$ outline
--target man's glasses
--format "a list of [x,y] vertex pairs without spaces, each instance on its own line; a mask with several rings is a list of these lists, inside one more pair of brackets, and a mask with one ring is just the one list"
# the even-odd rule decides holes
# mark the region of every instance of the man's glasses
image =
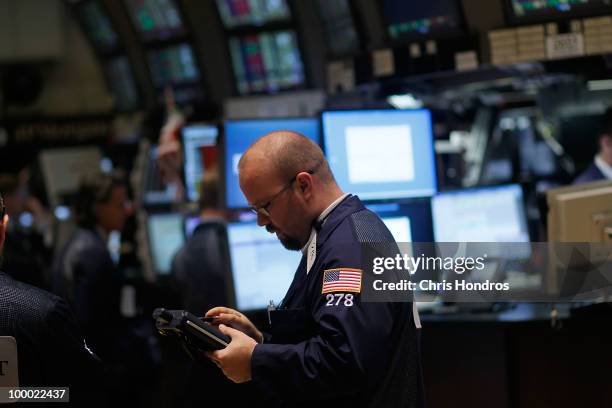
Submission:
[[282,193],[291,188],[296,179],[297,175],[284,187],[278,192],[268,201],[264,204],[259,206],[250,206],[249,209],[252,212],[258,215],[261,215],[269,218],[270,216],[269,209],[273,203]]
[[[298,173],[284,187],[270,198],[266,203],[258,206],[253,205],[249,207],[249,210],[255,214],[263,216],[267,218],[271,218],[270,217],[269,209],[273,203],[282,193],[291,188],[293,184],[296,180],[299,173]],[[321,163],[319,163],[311,170],[307,171],[308,174],[314,174],[319,167],[320,167]]]

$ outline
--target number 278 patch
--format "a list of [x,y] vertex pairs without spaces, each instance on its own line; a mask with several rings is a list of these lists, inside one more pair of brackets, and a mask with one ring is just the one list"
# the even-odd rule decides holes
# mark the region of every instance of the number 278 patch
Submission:
[[349,293],[348,294],[338,293],[332,294],[330,293],[326,295],[326,307],[333,306],[343,305],[347,307],[350,307],[354,305],[354,295]]

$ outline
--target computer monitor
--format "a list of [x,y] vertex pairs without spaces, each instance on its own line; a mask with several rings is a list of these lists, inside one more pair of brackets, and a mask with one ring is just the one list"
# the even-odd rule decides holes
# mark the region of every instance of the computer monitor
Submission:
[[532,23],[550,21],[561,18],[574,18],[603,13],[608,13],[612,12],[612,4],[607,0],[559,0],[553,1],[531,0],[505,0],[506,7],[509,23],[513,24]]
[[225,172],[226,204],[228,208],[247,208],[248,204],[239,186],[238,175],[238,161],[247,148],[260,137],[268,133],[279,130],[288,130],[297,132],[304,135],[319,145],[319,125],[317,120],[313,118],[296,118],[288,119],[275,119],[235,120],[225,122],[225,137],[224,150]]
[[185,31],[181,16],[175,0],[125,0],[125,4],[130,17],[141,37],[145,41],[166,40],[177,36],[184,35]]
[[380,203],[366,204],[366,207],[380,216],[382,220],[393,235],[396,242],[417,242],[430,243],[434,241],[431,206],[429,197],[420,199],[414,199],[404,203]]
[[105,63],[105,68],[110,88],[115,96],[116,106],[117,110],[124,112],[138,109],[140,102],[139,94],[132,73],[129,61],[126,55],[112,59]]
[[184,152],[184,171],[187,196],[188,200],[193,202],[199,200],[201,182],[204,176],[205,172],[218,167],[218,151],[217,146],[218,130],[217,126],[209,125],[190,125],[183,128],[182,133],[182,137]]
[[228,235],[232,268],[232,273],[238,309],[244,311],[265,309],[271,300],[277,304],[283,299],[292,281],[302,255],[300,251],[290,251],[284,248],[274,233],[270,234],[263,228],[258,226],[256,222],[247,222],[243,223],[229,223],[228,228]]
[[231,29],[242,26],[261,26],[268,23],[287,21],[291,20],[291,12],[286,0],[216,0],[217,7],[223,23],[226,29]]
[[[379,215],[399,245],[400,253],[412,256],[436,256],[436,249],[433,244],[434,240],[431,207],[431,200],[428,198],[420,198],[401,203],[393,202],[366,204],[367,208]],[[438,281],[439,271],[433,268],[430,270],[422,270],[413,279]]]
[[163,214],[150,214],[147,218],[147,233],[149,242],[150,252],[153,262],[153,267],[157,275],[166,275],[170,274],[172,260],[175,254],[181,247],[185,240],[184,228],[182,215],[178,213],[167,213]]
[[431,37],[448,34],[456,34],[461,32],[462,20],[462,16],[458,0],[429,0],[425,2],[420,2],[417,7],[409,2],[402,0],[383,0],[382,4],[384,17],[389,35],[392,41],[416,39],[426,37]]
[[522,190],[521,185],[505,185],[461,190],[442,193],[432,198],[432,208],[435,242],[469,242],[492,243],[508,242],[517,243],[528,243],[529,239]]
[[229,42],[229,48],[238,92],[242,94],[253,93],[268,93],[298,87],[304,84],[305,78],[303,63],[295,30],[279,30],[277,31],[265,31],[252,34],[230,37]]
[[97,49],[103,53],[108,53],[113,51],[118,47],[119,43],[118,36],[112,25],[108,16],[98,1],[90,1],[76,5],[76,10],[80,20],[87,35]]
[[431,117],[429,110],[354,110],[352,111],[330,111],[322,113],[323,140],[326,154],[335,177],[341,188],[356,195],[365,200],[396,199],[432,196],[436,191],[436,178]]

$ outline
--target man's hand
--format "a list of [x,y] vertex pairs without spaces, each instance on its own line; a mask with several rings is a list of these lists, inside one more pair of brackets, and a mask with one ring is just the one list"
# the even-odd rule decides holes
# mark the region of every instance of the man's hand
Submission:
[[236,383],[242,383],[251,380],[251,357],[254,349],[257,344],[253,339],[240,331],[221,324],[219,328],[221,332],[231,337],[231,343],[224,349],[213,352],[208,352],[207,355],[223,372],[229,379]]
[[215,321],[211,322],[215,325],[223,324],[229,326],[242,332],[254,339],[259,343],[263,343],[263,335],[248,318],[241,313],[233,309],[224,307],[216,307],[211,309],[206,313],[205,317],[215,317]]

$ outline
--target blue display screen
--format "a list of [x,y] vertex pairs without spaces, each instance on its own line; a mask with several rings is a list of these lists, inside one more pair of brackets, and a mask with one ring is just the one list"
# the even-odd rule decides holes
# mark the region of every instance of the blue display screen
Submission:
[[322,116],[323,126],[323,140],[326,154],[335,177],[340,186],[344,191],[353,193],[365,200],[396,199],[432,196],[436,191],[436,178],[431,117],[429,110],[369,110],[365,111],[346,111],[324,112]]
[[288,130],[297,132],[306,136],[319,145],[319,129],[318,120],[311,118],[301,118],[299,119],[279,119],[226,121],[225,126],[225,147],[224,151],[226,191],[226,204],[228,208],[244,208],[248,207],[247,201],[239,187],[238,172],[237,168],[239,159],[249,146],[259,138],[268,133],[279,130]]

